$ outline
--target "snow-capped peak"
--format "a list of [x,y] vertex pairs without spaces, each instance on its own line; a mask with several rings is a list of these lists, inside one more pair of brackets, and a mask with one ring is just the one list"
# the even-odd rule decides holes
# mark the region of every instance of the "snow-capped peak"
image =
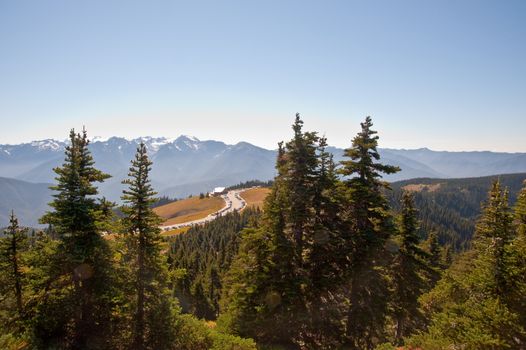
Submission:
[[50,150],[57,151],[63,148],[63,143],[59,141],[52,139],[47,139],[45,140],[41,140],[33,141],[29,144],[33,147],[37,147],[40,150]]
[[187,135],[181,135],[180,138],[185,138],[190,140],[191,141],[195,142],[199,142],[201,141],[197,138],[193,136]]
[[109,137],[95,136],[90,140],[92,143],[97,142],[107,142],[109,139]]
[[148,140],[144,141],[143,141],[150,152],[156,152],[160,149],[159,148],[167,144],[173,143],[175,139],[171,138],[160,137],[158,138],[149,138]]
[[184,135],[182,135],[176,139],[174,143],[175,144],[177,145],[179,149],[183,145],[190,149],[197,150],[200,148],[200,142],[196,137]]

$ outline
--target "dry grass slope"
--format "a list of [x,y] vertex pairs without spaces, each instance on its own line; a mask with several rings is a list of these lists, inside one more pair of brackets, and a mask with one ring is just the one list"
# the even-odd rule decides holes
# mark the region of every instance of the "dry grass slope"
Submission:
[[404,190],[412,192],[419,192],[423,191],[434,192],[438,190],[442,185],[442,183],[436,183],[434,184],[410,184],[403,187]]
[[162,225],[172,225],[195,220],[203,218],[225,206],[225,203],[223,199],[219,197],[213,197],[201,199],[198,196],[170,203],[156,208],[155,207],[154,212],[166,220]]
[[241,192],[240,195],[247,203],[248,208],[249,207],[256,207],[262,209],[264,201],[267,196],[270,192],[270,188],[254,188]]

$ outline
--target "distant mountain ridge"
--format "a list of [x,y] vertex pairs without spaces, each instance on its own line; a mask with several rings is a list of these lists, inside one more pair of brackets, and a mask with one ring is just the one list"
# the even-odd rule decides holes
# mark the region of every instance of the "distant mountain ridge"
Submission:
[[[143,137],[131,140],[119,137],[112,137],[106,140],[95,140],[89,145],[98,168],[110,174],[112,178],[100,185],[100,192],[112,200],[119,200],[123,187],[120,182],[126,177],[131,160],[139,143],[144,142],[154,163],[151,174],[153,183],[159,194],[174,197],[184,197],[188,195],[207,191],[214,187],[222,185],[230,185],[253,179],[271,179],[274,175],[275,152],[258,147],[245,142],[240,142],[234,145],[228,145],[222,142],[210,140],[201,141],[194,137],[182,135],[176,138],[154,137]],[[0,145],[0,176],[36,183],[53,183],[55,174],[51,169],[63,163],[66,142],[51,139],[16,145]]]
[[[114,201],[119,201],[123,187],[121,182],[127,175],[129,165],[139,143],[144,142],[154,163],[151,175],[154,188],[162,195],[179,198],[207,191],[217,186],[227,186],[254,179],[265,181],[274,178],[276,151],[264,149],[245,142],[229,145],[220,141],[209,140],[203,141],[191,136],[183,135],[175,138],[159,137],[143,137],[132,139],[113,137],[107,139],[93,138],[90,147],[97,167],[113,176],[99,187],[101,194]],[[415,178],[458,178],[486,176],[500,174],[526,172],[526,153],[468,152],[448,152],[434,151],[424,148],[412,150],[387,149],[379,149],[383,163],[400,166],[402,171],[384,178],[391,182]],[[53,168],[62,164],[67,142],[49,139],[14,145],[0,145],[0,177],[15,179],[22,182],[17,185],[22,187],[24,183],[48,184],[55,182]],[[330,146],[327,150],[333,153],[336,161],[342,160],[343,150]]]
[[[100,188],[108,197],[115,200],[120,196],[120,181],[125,177],[136,147],[140,142],[144,142],[154,163],[152,174],[152,178],[160,194],[182,197],[189,194],[208,190],[210,186],[227,185],[253,179],[268,180],[274,176],[275,151],[266,149],[244,142],[231,145],[212,140],[202,141],[194,137],[182,135],[176,138],[158,137],[142,137],[134,139],[115,137],[104,139],[95,137],[90,145],[96,164],[100,168],[114,177]],[[449,178],[473,177],[507,173],[526,172],[526,153],[466,152],[433,151],[426,148],[410,149],[379,149],[383,162],[402,167],[402,172],[385,177],[388,182],[420,177]],[[62,163],[67,142],[49,139],[16,145],[0,145],[0,176],[38,183],[55,181],[52,169]],[[343,150],[335,147],[329,147],[329,151],[333,153],[336,161],[342,160]]]
[[31,183],[14,179],[0,177],[0,228],[7,226],[9,219],[9,215],[13,209],[20,221],[20,225],[34,227],[38,226],[38,219],[49,209],[47,204],[51,201],[52,192],[49,188],[50,184],[40,183]]

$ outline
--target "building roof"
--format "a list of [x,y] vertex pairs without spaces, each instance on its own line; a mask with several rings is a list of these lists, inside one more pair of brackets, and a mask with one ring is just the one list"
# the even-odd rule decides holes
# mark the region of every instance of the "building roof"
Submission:
[[225,188],[226,187],[216,187],[215,189],[214,187],[213,193],[219,193],[224,192]]

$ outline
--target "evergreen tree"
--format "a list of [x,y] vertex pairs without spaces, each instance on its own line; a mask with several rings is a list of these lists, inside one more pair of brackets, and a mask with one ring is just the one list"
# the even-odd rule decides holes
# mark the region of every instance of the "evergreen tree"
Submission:
[[509,208],[507,189],[502,190],[499,179],[494,183],[490,192],[488,201],[484,208],[484,213],[477,224],[476,231],[473,242],[474,247],[479,254],[479,258],[475,261],[480,265],[478,267],[491,275],[487,281],[492,287],[492,292],[496,295],[504,295],[507,288],[505,249],[512,239],[514,235],[512,228],[512,214]]
[[526,236],[526,179],[523,183],[523,186],[517,197],[517,201],[515,206],[514,215],[514,223],[517,235],[517,236],[524,237]]
[[296,114],[296,118],[292,127],[294,132],[294,138],[286,144],[287,154],[287,161],[285,165],[284,183],[288,200],[286,214],[289,218],[288,225],[292,235],[298,262],[299,268],[303,268],[303,253],[305,242],[309,239],[307,230],[307,226],[312,216],[312,207],[314,192],[316,189],[316,172],[318,164],[318,160],[316,154],[318,138],[315,133],[302,131],[303,123],[299,114]]
[[395,256],[391,269],[391,275],[393,287],[392,296],[392,310],[395,329],[394,335],[395,343],[401,344],[404,337],[408,336],[422,325],[422,316],[418,306],[418,298],[423,292],[426,286],[426,281],[425,277],[431,268],[427,265],[428,255],[424,250],[419,247],[417,211],[414,206],[413,197],[411,193],[407,191],[403,193],[401,211],[398,222],[398,229],[400,241],[400,247]]
[[408,344],[428,349],[456,348],[469,349],[521,349],[525,347],[526,331],[523,315],[524,308],[516,308],[517,304],[510,302],[517,298],[524,300],[523,294],[519,297],[517,287],[510,278],[510,270],[513,266],[509,259],[509,251],[513,244],[512,216],[508,206],[507,191],[501,188],[499,181],[495,181],[490,191],[488,200],[483,207],[483,214],[478,222],[473,244],[473,249],[461,255],[445,273],[443,277],[432,291],[422,297],[422,305],[431,321],[427,331],[409,339]]
[[441,272],[444,267],[443,258],[443,252],[438,240],[438,236],[435,231],[431,231],[428,236],[426,242],[427,258],[429,269],[427,276],[429,282],[428,286],[428,290],[432,288],[436,284],[440,278]]
[[[517,198],[514,210],[514,220],[513,224],[516,234],[514,238],[506,248],[506,279],[508,283],[507,287],[506,300],[511,309],[519,316],[520,323],[525,331],[526,329],[526,238],[526,180],[524,185]],[[526,348],[526,337],[522,337],[522,346]]]
[[94,168],[94,162],[88,147],[89,143],[85,129],[81,134],[76,134],[73,129],[70,134],[70,144],[66,148],[64,165],[55,169],[57,184],[50,188],[56,192],[50,205],[53,210],[42,217],[41,222],[51,225],[59,238],[60,243],[50,262],[52,275],[48,277],[46,297],[39,305],[35,318],[32,322],[36,344],[40,347],[81,348],[85,349],[109,347],[111,327],[111,295],[113,291],[111,280],[111,253],[107,243],[102,237],[101,229],[108,218],[102,204],[96,200],[97,190],[94,183],[103,181],[110,176]]
[[173,323],[171,304],[166,283],[168,278],[166,262],[160,253],[161,249],[161,241],[159,225],[162,220],[151,210],[151,205],[156,201],[149,177],[152,163],[149,159],[145,145],[141,142],[129,171],[129,178],[122,182],[129,186],[123,193],[122,200],[127,204],[123,209],[124,216],[123,224],[126,235],[128,261],[134,276],[133,283],[136,294],[132,303],[134,311],[133,318],[133,339],[130,348],[137,349],[163,349],[168,348],[170,343],[174,341],[172,332],[170,328]]
[[372,125],[371,117],[367,117],[361,125],[361,130],[352,142],[352,147],[345,150],[344,155],[348,160],[341,161],[340,174],[344,176],[348,204],[343,209],[347,218],[347,232],[349,232],[348,255],[352,265],[349,271],[349,292],[350,306],[347,319],[347,332],[348,342],[351,347],[362,349],[371,349],[383,335],[388,296],[387,283],[384,266],[387,262],[384,260],[388,255],[384,248],[384,244],[394,231],[387,201],[381,191],[389,186],[380,179],[382,173],[391,174],[401,170],[397,167],[379,163],[380,156],[377,150],[378,140],[377,132],[371,129]]
[[293,126],[294,137],[284,146],[280,142],[276,166],[278,174],[273,184],[271,192],[265,202],[264,212],[260,227],[246,230],[241,243],[239,253],[233,263],[226,284],[230,286],[225,292],[222,304],[226,307],[222,320],[227,319],[234,331],[253,337],[265,343],[280,344],[286,346],[328,346],[336,337],[327,334],[340,331],[331,322],[337,318],[325,317],[334,310],[335,299],[330,290],[330,281],[338,269],[330,260],[337,242],[333,230],[337,225],[335,220],[338,210],[332,195],[336,187],[336,179],[334,165],[329,154],[325,150],[326,142],[314,133],[302,131],[303,122],[297,114]]
[[442,249],[441,248],[436,231],[431,231],[428,236],[427,241],[426,239],[427,252],[428,252],[431,259],[430,260],[431,265],[435,268],[439,268],[441,264]]
[[340,290],[346,276],[346,270],[349,266],[346,252],[346,246],[340,208],[344,200],[341,194],[333,156],[327,150],[327,141],[325,137],[320,137],[318,144],[318,164],[316,177],[315,190],[312,203],[311,226],[312,233],[308,236],[308,250],[304,252],[306,262],[305,267],[308,272],[309,285],[305,292],[306,313],[308,317],[301,336],[301,342],[309,344],[315,348],[332,348],[340,346],[344,327],[345,299]]
[[28,243],[27,230],[21,229],[17,218],[12,210],[9,219],[9,225],[4,233],[6,235],[0,239],[0,296],[0,305],[9,312],[10,316],[5,319],[0,316],[0,321],[4,322],[6,328],[0,327],[0,331],[7,332],[11,330],[16,332],[20,331],[21,320],[22,322],[25,318],[24,288],[26,283],[26,277],[23,271],[24,266],[23,255],[29,248]]

